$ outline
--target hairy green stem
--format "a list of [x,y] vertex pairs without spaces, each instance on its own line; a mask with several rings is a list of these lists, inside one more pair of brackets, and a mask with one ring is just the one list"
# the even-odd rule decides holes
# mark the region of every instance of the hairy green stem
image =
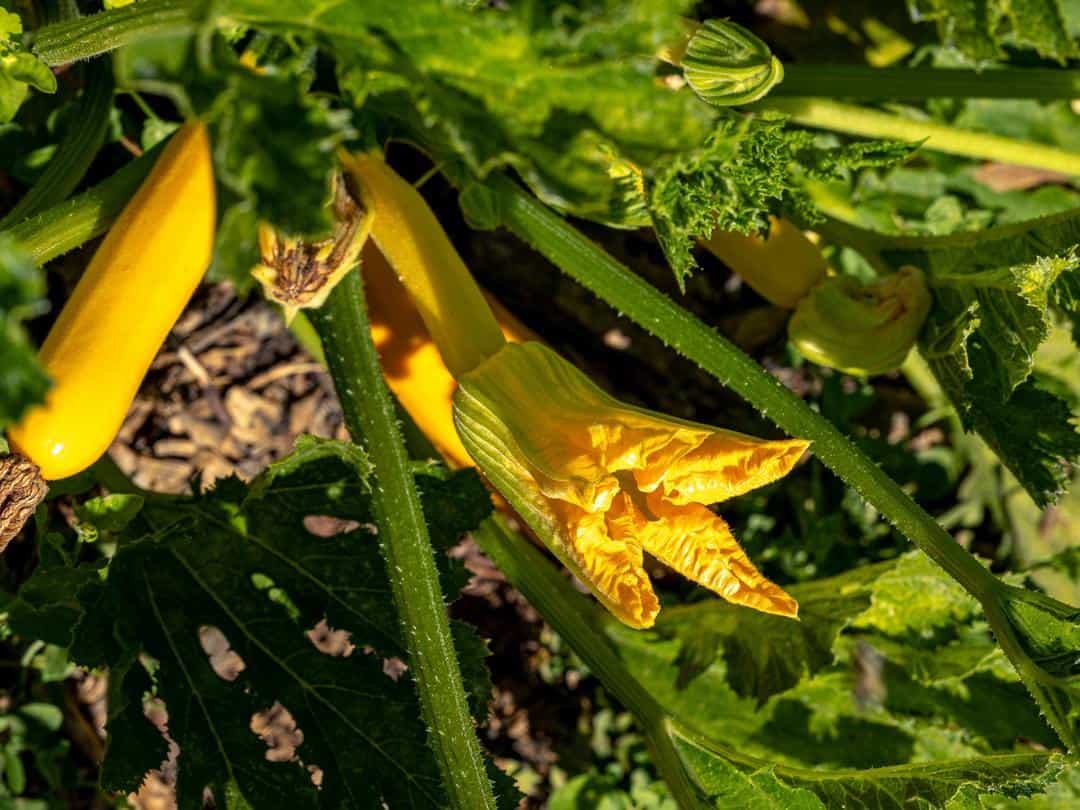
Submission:
[[0,222],[0,229],[22,221],[66,199],[82,179],[104,141],[112,99],[114,85],[110,65],[107,60],[99,60],[86,67],[86,84],[82,95],[73,112],[72,124],[44,171],[29,190]]
[[104,232],[110,227],[151,169],[163,145],[159,145],[131,162],[102,182],[79,195],[4,230],[17,240],[25,251],[40,265],[73,249]]
[[875,99],[984,98],[1014,99],[1069,100],[1080,97],[1080,71],[1049,68],[1011,68],[981,71],[961,69],[892,67],[888,68],[875,68],[863,65],[820,65],[789,63],[784,65],[784,79],[770,90],[769,97],[819,97]]
[[358,441],[362,439],[369,453],[377,482],[372,501],[380,533],[380,542],[409,654],[410,670],[418,687],[423,718],[429,729],[429,737],[452,807],[462,810],[480,810],[496,806],[468,706],[429,535],[393,405],[370,333],[361,275],[354,270],[338,284],[323,307],[309,315],[319,335],[350,433]]
[[33,52],[50,65],[59,65],[92,57],[115,49],[137,39],[152,35],[190,30],[194,27],[195,0],[139,0],[127,6],[84,17],[60,21],[42,27],[34,32],[32,44]]
[[960,156],[1038,168],[1080,177],[1080,154],[1051,146],[1001,136],[962,129],[938,122],[917,120],[824,98],[768,98],[747,107],[757,111],[771,110],[787,114],[794,121],[805,126],[865,137],[924,142],[922,148]]

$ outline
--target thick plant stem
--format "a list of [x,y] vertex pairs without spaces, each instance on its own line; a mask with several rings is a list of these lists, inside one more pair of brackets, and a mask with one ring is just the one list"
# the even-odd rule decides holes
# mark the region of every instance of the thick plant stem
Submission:
[[602,632],[598,607],[594,602],[575,590],[537,548],[520,535],[505,528],[500,517],[491,517],[474,534],[476,541],[507,578],[570,645],[611,693],[633,714],[645,731],[656,765],[683,810],[708,807],[693,786],[670,737],[667,716],[663,708],[627,670]]
[[21,222],[3,231],[14,237],[36,263],[43,264],[77,247],[108,230],[150,171],[164,146],[164,142],[140,157],[134,160],[102,182],[79,195]]
[[386,387],[370,331],[360,272],[352,271],[338,284],[321,310],[313,310],[311,318],[319,334],[350,433],[367,447],[378,483],[373,494],[374,509],[380,532],[380,543],[410,657],[410,669],[418,687],[422,712],[451,806],[463,810],[495,808],[495,802],[468,707],[430,539],[389,391]]
[[770,90],[769,97],[816,97],[878,99],[976,98],[1069,100],[1080,97],[1080,71],[1038,68],[1013,68],[983,71],[941,68],[875,68],[863,65],[819,65],[790,63],[784,65],[784,79]]
[[1032,167],[1072,175],[1080,175],[1080,154],[1050,146],[1001,136],[956,128],[943,123],[917,120],[824,98],[769,98],[748,107],[756,111],[770,110],[785,113],[795,122],[810,127],[866,137],[923,142],[923,148],[960,156]]
[[61,21],[44,26],[34,32],[32,45],[34,53],[50,65],[59,65],[90,58],[122,46],[136,39],[150,35],[192,30],[194,23],[195,0],[140,0],[124,7],[84,17]]
[[743,397],[790,435],[811,440],[814,454],[855,489],[901,531],[978,599],[991,598],[998,581],[979,562],[961,547],[887,475],[823,417],[812,410],[749,356],[607,254],[559,216],[505,177],[497,177],[493,183],[504,224],[568,274],[618,310]]
[[109,60],[99,60],[86,67],[86,85],[72,117],[73,124],[59,145],[54,155],[41,175],[29,190],[0,222],[0,229],[22,221],[66,199],[82,179],[104,141],[112,99],[114,85]]

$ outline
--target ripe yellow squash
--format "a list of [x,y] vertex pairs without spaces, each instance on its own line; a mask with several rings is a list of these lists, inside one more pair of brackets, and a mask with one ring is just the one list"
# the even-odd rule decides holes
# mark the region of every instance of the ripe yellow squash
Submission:
[[36,464],[46,481],[64,478],[84,470],[104,453],[116,434],[148,368],[211,261],[215,229],[215,194],[210,145],[205,125],[193,121],[175,132],[152,170],[106,236],[41,347],[40,360],[53,383],[44,403],[34,407],[7,433],[13,448]]

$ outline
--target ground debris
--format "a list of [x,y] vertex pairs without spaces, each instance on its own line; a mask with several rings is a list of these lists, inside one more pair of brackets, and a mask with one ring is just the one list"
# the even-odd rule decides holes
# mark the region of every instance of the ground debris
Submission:
[[345,438],[340,409],[325,371],[299,347],[273,307],[258,298],[238,299],[230,284],[218,284],[203,288],[182,317],[155,362],[109,454],[140,487],[162,492],[184,492],[193,480],[203,487],[233,473],[247,480],[290,451],[298,433]]

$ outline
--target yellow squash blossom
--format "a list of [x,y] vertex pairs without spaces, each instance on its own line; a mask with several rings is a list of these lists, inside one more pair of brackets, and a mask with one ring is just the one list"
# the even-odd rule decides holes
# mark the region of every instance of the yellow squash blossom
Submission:
[[604,393],[575,367],[538,342],[507,343],[482,293],[418,192],[372,153],[343,161],[370,215],[371,236],[410,294],[458,387],[454,397],[454,419],[463,445],[482,472],[561,561],[577,575],[615,616],[632,627],[651,627],[661,607],[643,566],[645,552],[730,601],[779,615],[797,616],[797,602],[758,572],[737,543],[726,523],[707,507],[781,478],[794,466],[809,444],[799,439],[767,441],[666,416],[620,402]]
[[767,441],[666,416],[617,401],[598,388],[582,372],[540,343],[508,344],[475,369],[459,377],[454,402],[455,419],[462,442],[483,471],[555,553],[620,620],[633,627],[650,627],[660,607],[643,566],[643,551],[733,603],[789,617],[798,614],[795,600],[759,573],[737,543],[727,524],[707,507],[781,478],[794,466],[809,444],[802,440]]

